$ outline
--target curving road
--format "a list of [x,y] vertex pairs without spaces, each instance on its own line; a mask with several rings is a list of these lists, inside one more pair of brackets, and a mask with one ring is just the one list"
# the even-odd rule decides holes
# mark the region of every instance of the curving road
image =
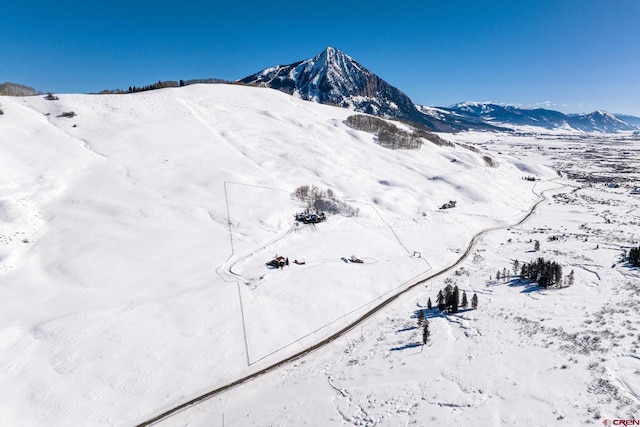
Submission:
[[346,334],[403,295],[418,286],[455,268],[465,261],[481,237],[490,232],[518,226],[527,221],[534,213],[537,207],[546,200],[545,193],[559,189],[564,186],[548,189],[539,194],[535,193],[540,199],[531,207],[529,211],[521,220],[514,224],[489,228],[482,230],[472,237],[465,251],[453,264],[414,283],[385,300],[364,314],[359,318],[328,337],[311,346],[256,372],[250,374],[203,394],[188,401],[180,404],[136,425],[136,427],[144,427],[153,425],[197,404],[235,387],[290,363],[312,352]]

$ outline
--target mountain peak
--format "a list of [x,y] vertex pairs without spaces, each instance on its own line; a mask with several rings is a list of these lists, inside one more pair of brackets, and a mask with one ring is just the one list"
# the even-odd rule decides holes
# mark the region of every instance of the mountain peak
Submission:
[[357,111],[388,118],[414,121],[432,127],[433,126],[426,116],[418,111],[412,101],[403,93],[362,66],[350,56],[330,45],[313,58],[282,66],[271,67],[240,80],[241,83],[269,87],[283,91],[306,100],[341,106]]
[[324,54],[325,55],[328,57],[338,54],[342,54],[344,53],[335,48],[331,46],[329,46],[323,50],[324,51],[320,53],[320,55]]

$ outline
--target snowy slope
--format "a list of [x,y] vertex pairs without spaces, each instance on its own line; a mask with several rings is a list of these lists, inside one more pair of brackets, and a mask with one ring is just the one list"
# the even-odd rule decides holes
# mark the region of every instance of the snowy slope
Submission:
[[[630,138],[583,140],[517,138],[493,135],[493,141],[483,141],[493,150],[520,157],[522,169],[538,162],[550,162],[569,175],[574,169],[585,173],[579,182],[558,178],[533,216],[522,225],[489,232],[475,246],[470,256],[460,266],[401,297],[386,309],[335,342],[279,370],[242,385],[166,420],[161,426],[209,426],[222,422],[227,426],[351,426],[448,425],[482,426],[523,425],[529,426],[636,425],[640,408],[640,321],[638,317],[640,273],[621,257],[622,252],[640,243],[637,222],[640,200],[628,190],[640,182],[637,158],[626,160],[625,184],[614,188],[599,180],[621,164],[612,160],[627,152],[640,150],[639,142]],[[540,257],[561,263],[565,277],[573,270],[576,279],[570,287],[541,289],[522,280],[512,272],[514,260],[527,263]],[[429,297],[435,303],[437,292],[448,284],[479,297],[478,309],[447,315],[426,308]],[[422,332],[416,327],[418,310],[423,310],[430,325],[431,335],[429,345],[421,347]],[[507,270],[509,277],[496,280],[496,273]],[[462,137],[479,140],[487,135],[467,135]],[[541,251],[534,251],[534,240],[540,241]]]
[[[513,156],[494,156],[500,167],[487,167],[481,154],[459,147],[439,147],[426,143],[420,151],[391,151],[376,145],[372,135],[349,128],[343,122],[352,111],[302,101],[273,90],[229,85],[193,86],[118,96],[60,95],[60,101],[47,101],[40,97],[0,98],[5,114],[0,117],[0,161],[4,178],[0,183],[0,346],[0,425],[131,425],[164,408],[274,362],[324,337],[383,298],[415,280],[454,261],[473,234],[484,228],[516,222],[537,199],[533,183],[522,180],[524,162]],[[296,187],[306,184],[330,188],[361,213],[356,217],[333,216],[324,224],[302,227],[293,225],[293,214],[304,207],[290,196]],[[307,258],[307,265],[269,271],[263,264],[275,254]],[[527,173],[550,179],[555,173],[534,161],[526,166]],[[346,264],[340,259],[356,254],[366,260],[363,265]],[[458,208],[444,211],[437,208],[449,200],[457,200]],[[78,114],[71,119],[60,115],[71,110]]]

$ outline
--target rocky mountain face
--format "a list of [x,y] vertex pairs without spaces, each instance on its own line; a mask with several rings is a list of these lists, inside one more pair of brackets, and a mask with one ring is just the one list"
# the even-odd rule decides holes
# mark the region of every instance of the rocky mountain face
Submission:
[[508,130],[521,126],[533,126],[549,129],[565,128],[590,132],[614,132],[638,128],[613,115],[600,111],[588,114],[568,115],[552,110],[540,109],[526,109],[489,103],[477,103],[467,102],[447,107],[427,107],[415,105],[408,96],[359,64],[356,60],[335,48],[329,47],[313,58],[286,65],[280,65],[268,68],[237,81],[239,83],[273,88],[310,101],[339,106],[385,118],[416,123],[434,131],[451,132],[467,130]]
[[271,67],[239,80],[239,83],[273,88],[307,100],[325,104],[332,104],[385,118],[418,123],[432,130],[447,131],[462,130],[462,128],[454,127],[421,112],[408,96],[359,64],[353,58],[334,48],[329,47],[313,58],[291,64]]

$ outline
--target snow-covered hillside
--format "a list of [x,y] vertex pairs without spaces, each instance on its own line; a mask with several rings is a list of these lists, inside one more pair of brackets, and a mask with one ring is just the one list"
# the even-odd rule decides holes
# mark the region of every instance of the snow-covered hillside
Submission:
[[[521,176],[534,175],[546,181],[556,176],[550,168],[515,156],[491,154],[499,167],[488,167],[482,152],[425,143],[420,151],[392,151],[375,144],[373,135],[354,130],[342,123],[352,111],[303,101],[274,90],[230,85],[198,85],[121,96],[63,95],[55,102],[39,97],[0,99],[4,113],[0,118],[0,289],[1,297],[0,324],[0,425],[131,425],[179,402],[277,361],[319,340],[403,287],[455,261],[474,234],[483,229],[517,222],[553,183],[524,181]],[[305,207],[291,196],[296,187],[307,184],[330,189],[360,213],[357,217],[333,216],[318,225],[294,225],[293,215]],[[304,257],[307,263],[269,271],[263,264],[277,254],[293,259]],[[359,265],[341,260],[355,254],[366,262]],[[456,209],[437,209],[448,200],[457,200]],[[61,116],[73,110],[75,117]]]
[[[513,138],[486,134],[456,136],[484,142],[490,149],[521,158],[526,163],[549,162],[575,180],[557,179],[558,188],[545,192],[547,198],[524,224],[487,233],[478,241],[469,257],[452,271],[431,280],[407,294],[333,343],[287,366],[242,385],[167,419],[158,425],[202,427],[222,423],[227,426],[361,426],[378,427],[447,425],[484,426],[521,425],[531,426],[636,425],[640,408],[640,321],[638,317],[640,273],[626,261],[623,254],[640,243],[638,216],[640,200],[632,190],[640,181],[638,158],[628,155],[640,149],[640,143],[632,138],[610,137],[594,140]],[[514,274],[514,263],[528,263],[539,257],[559,262],[564,272],[565,286],[542,289]],[[462,309],[456,314],[444,314],[428,307],[429,298],[435,304],[437,293],[447,285],[458,286],[461,292],[478,295],[478,310]],[[422,347],[422,333],[417,324],[418,312],[423,311],[432,331],[428,345]]]

